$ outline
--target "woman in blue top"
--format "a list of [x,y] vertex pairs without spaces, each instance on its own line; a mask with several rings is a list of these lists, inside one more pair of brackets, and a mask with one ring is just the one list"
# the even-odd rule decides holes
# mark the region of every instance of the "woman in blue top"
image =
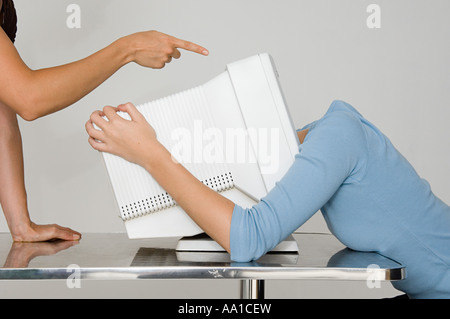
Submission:
[[[316,211],[321,210],[330,230],[343,243],[353,250],[377,252],[401,263],[407,267],[407,279],[393,284],[396,288],[407,293],[410,298],[450,298],[450,207],[433,194],[428,183],[420,178],[408,161],[398,152],[387,138],[350,105],[336,100],[321,119],[307,126],[298,133],[301,144],[294,163],[282,180],[278,182],[272,191],[256,205],[249,209],[243,209],[206,187],[179,164],[171,160],[171,155],[157,140],[154,130],[132,104],[121,105],[117,108],[107,106],[102,111],[94,112],[86,125],[90,143],[94,149],[115,154],[144,167],[206,233],[212,237],[230,253],[233,260],[243,262],[256,260],[274,247],[309,219]],[[116,114],[117,110],[128,112],[133,121],[124,120]],[[95,130],[92,123],[98,125],[103,131]],[[101,116],[106,116],[110,122],[105,121]]]

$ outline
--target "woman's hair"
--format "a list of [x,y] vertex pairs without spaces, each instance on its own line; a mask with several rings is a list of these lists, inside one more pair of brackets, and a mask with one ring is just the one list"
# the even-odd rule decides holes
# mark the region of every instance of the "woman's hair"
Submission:
[[0,13],[0,25],[7,35],[11,40],[13,42],[15,41],[17,29],[17,18],[16,11],[14,5],[13,0],[3,0],[3,4]]

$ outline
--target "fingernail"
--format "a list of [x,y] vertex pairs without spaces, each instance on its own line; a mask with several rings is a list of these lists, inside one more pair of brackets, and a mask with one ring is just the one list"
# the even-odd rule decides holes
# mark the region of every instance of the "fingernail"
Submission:
[[79,240],[80,239],[80,235],[74,234],[73,236],[73,240]]
[[203,49],[202,54],[206,56],[207,55],[209,55],[209,51],[208,50],[204,50]]

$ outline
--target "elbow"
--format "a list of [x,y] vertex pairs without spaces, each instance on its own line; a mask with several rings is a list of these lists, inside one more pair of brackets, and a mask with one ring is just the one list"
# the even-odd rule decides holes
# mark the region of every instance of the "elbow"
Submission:
[[45,115],[43,112],[48,106],[49,101],[45,90],[38,83],[39,80],[34,76],[34,72],[30,70],[30,71],[23,74],[23,76],[19,77],[17,81],[18,85],[9,90],[9,95],[4,97],[6,101],[5,102],[16,114],[26,121],[33,121]]
[[263,256],[263,254],[259,255],[254,255],[252,252],[248,251],[244,251],[237,255],[232,252],[231,255],[231,260],[238,263],[248,263],[257,260]]
[[257,260],[266,254],[268,250],[267,239],[264,233],[269,234],[270,230],[264,232],[261,228],[255,215],[258,216],[251,210],[242,210],[234,212],[230,234],[230,253],[232,261],[245,263]]
[[39,118],[40,116],[35,112],[30,111],[26,110],[24,111],[22,111],[18,112],[18,115],[23,119],[28,122],[31,122]]
[[16,111],[19,116],[27,122],[31,122],[36,120],[46,115],[40,110],[44,109],[42,100],[38,94],[34,94],[30,93],[32,94],[28,94],[17,101]]
[[231,259],[236,262],[242,263],[246,263],[255,261],[259,259],[264,256],[267,252],[264,248],[259,245],[255,245],[251,243],[247,245],[243,245],[236,250],[231,250]]

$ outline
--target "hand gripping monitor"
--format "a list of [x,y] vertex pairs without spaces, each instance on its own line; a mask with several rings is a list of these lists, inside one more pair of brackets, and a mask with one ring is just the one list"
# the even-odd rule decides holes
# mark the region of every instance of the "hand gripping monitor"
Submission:
[[[298,150],[298,139],[282,93],[274,63],[269,54],[260,54],[237,62],[229,64],[224,72],[203,85],[144,104],[136,106],[157,132],[158,140],[171,152],[172,156],[204,184],[244,208],[250,208],[266,195],[284,175],[293,163]],[[139,166],[111,154],[103,153],[104,159],[120,212],[130,239],[141,238],[193,236],[204,232],[199,227],[152,177],[149,173]],[[122,117],[129,119],[128,114],[119,112]]]

